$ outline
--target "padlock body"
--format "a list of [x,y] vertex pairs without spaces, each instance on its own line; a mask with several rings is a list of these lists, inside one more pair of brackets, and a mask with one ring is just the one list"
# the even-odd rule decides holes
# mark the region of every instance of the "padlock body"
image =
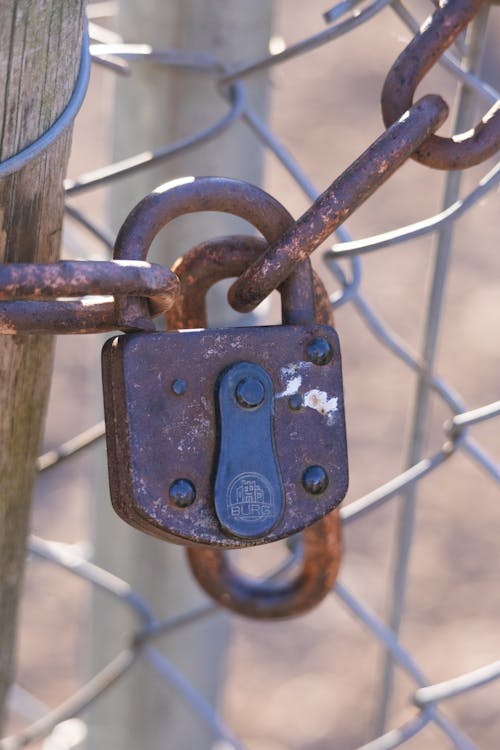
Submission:
[[[336,331],[328,326],[312,324],[308,326],[277,326],[128,334],[110,339],[104,346],[102,356],[105,413],[111,498],[115,511],[128,523],[150,534],[183,544],[208,545],[229,548],[267,543],[292,535],[326,515],[338,505],[347,491],[348,475],[340,351]],[[260,537],[236,538],[222,526],[215,511],[214,492],[217,478],[220,493],[220,460],[221,430],[231,430],[233,425],[221,424],[221,411],[217,404],[224,375],[240,362],[256,365],[267,373],[272,391],[272,441],[266,433],[261,442],[253,440],[248,472],[243,464],[241,472],[249,489],[257,487],[255,503],[249,507],[258,509],[266,479],[259,480],[259,461],[254,454],[256,449],[273,450],[282,486],[283,506],[272,529]],[[195,497],[179,504],[170,489],[181,479],[194,489]],[[316,494],[306,470],[318,466],[326,473],[327,485]],[[322,361],[313,344],[326,341],[331,354]],[[225,434],[226,446],[239,439],[246,429],[240,426],[234,434]],[[244,451],[238,451],[238,460],[244,464]]]

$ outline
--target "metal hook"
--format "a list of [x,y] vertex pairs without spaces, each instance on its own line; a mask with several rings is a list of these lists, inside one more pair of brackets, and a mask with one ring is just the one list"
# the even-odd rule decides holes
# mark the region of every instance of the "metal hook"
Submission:
[[[388,73],[382,91],[381,101],[384,123],[388,127],[401,117],[412,105],[416,88],[425,75],[476,15],[485,0],[449,0],[442,8],[438,8],[424,24],[422,29],[402,52]],[[433,134],[415,151],[411,157],[426,165],[438,169],[463,169],[480,163],[494,154],[500,146],[500,105],[498,101],[484,116],[472,132],[457,134],[450,138],[446,138]]]

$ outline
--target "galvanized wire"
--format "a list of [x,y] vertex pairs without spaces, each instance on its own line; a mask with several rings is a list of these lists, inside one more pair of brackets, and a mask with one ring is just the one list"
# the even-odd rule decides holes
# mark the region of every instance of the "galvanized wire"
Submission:
[[[438,337],[441,322],[445,287],[451,262],[451,255],[454,224],[448,223],[439,227],[434,262],[433,278],[426,310],[425,332],[422,353],[424,368],[420,373],[414,407],[411,435],[408,442],[407,462],[410,467],[420,460],[425,440],[425,429],[429,416],[431,389],[429,374],[435,370]],[[394,632],[399,633],[404,611],[410,554],[414,535],[417,495],[417,485],[413,483],[407,486],[399,511],[397,534],[397,549],[393,564],[393,578],[389,622]],[[466,63],[474,70],[480,68],[483,48],[481,43],[485,32],[489,9],[488,3],[480,11],[471,27],[471,38]],[[393,687],[394,675],[394,663],[389,653],[385,661],[382,683],[380,707],[376,728],[380,733],[385,729]],[[475,111],[475,96],[462,83],[459,92],[454,132],[461,132],[469,127]],[[446,177],[443,200],[443,211],[447,209],[458,200],[462,172],[448,172]]]
[[63,111],[47,131],[29,145],[17,153],[0,162],[0,180],[17,172],[37,158],[59,139],[66,129],[71,126],[84,100],[89,83],[91,63],[88,44],[89,36],[86,24],[83,30],[82,51],[78,74],[70,99]]
[[[402,746],[432,723],[459,749],[471,750],[477,746],[440,709],[442,702],[500,679],[500,663],[496,661],[433,685],[398,636],[408,578],[408,561],[413,539],[413,520],[419,483],[454,457],[467,456],[493,480],[500,484],[500,466],[470,434],[471,427],[492,420],[500,423],[500,401],[469,408],[451,385],[435,372],[434,364],[445,284],[449,268],[451,234],[458,220],[486,197],[499,182],[500,167],[497,163],[464,198],[458,199],[459,176],[449,176],[441,211],[432,217],[364,239],[352,239],[343,225],[336,232],[338,241],[323,257],[341,289],[331,296],[332,306],[355,310],[379,344],[420,379],[414,406],[414,426],[408,449],[408,462],[403,471],[342,509],[343,524],[350,525],[393,500],[401,509],[398,536],[398,548],[393,571],[393,601],[391,621],[386,625],[339,581],[331,592],[383,647],[387,653],[378,724],[378,735],[361,750],[385,750]],[[249,104],[245,96],[244,77],[331,42],[390,7],[414,33],[419,24],[399,0],[377,0],[360,11],[356,9],[357,0],[344,0],[325,14],[325,20],[334,25],[280,52],[232,69],[213,58],[185,51],[155,50],[147,45],[128,45],[91,23],[90,36],[101,43],[92,46],[93,61],[106,64],[117,74],[127,74],[129,66],[150,61],[203,75],[215,94],[229,99],[229,111],[217,122],[184,139],[152,153],[140,154],[66,182],[68,197],[149,167],[216,137],[239,120],[246,124],[275,156],[310,201],[319,193],[293,156]],[[126,646],[107,666],[55,709],[48,711],[37,699],[18,689],[13,695],[17,706],[26,706],[26,717],[37,718],[17,735],[0,741],[1,750],[19,749],[51,733],[62,721],[78,715],[110,689],[140,660],[145,661],[162,677],[229,748],[244,748],[216,711],[153,645],[152,641],[217,614],[216,604],[207,604],[163,621],[158,619],[141,596],[125,582],[88,561],[78,547],[32,537],[29,544],[29,555],[57,566],[88,582],[131,610],[137,618],[137,627],[128,634]],[[362,255],[436,231],[438,243],[432,289],[426,308],[426,335],[421,354],[416,354],[375,311],[364,296]],[[479,77],[479,58],[488,13],[485,9],[476,21],[470,42],[454,45],[462,61],[448,51],[439,62],[462,86],[456,127],[463,129],[476,96],[491,103],[499,94]],[[397,664],[416,685],[412,698],[415,716],[403,724],[388,731],[385,726],[392,692],[393,665]],[[38,458],[38,471],[50,470],[93,445],[104,437],[104,423],[99,423]],[[430,393],[438,397],[451,414],[442,429],[442,447],[423,457],[421,434],[426,423]],[[107,230],[97,226],[92,218],[68,203],[67,214],[101,242],[104,254],[109,254],[113,242]],[[301,550],[297,546],[287,562],[269,576],[279,578],[295,561]],[[96,19],[100,9],[107,14],[113,3],[97,3],[90,7]]]

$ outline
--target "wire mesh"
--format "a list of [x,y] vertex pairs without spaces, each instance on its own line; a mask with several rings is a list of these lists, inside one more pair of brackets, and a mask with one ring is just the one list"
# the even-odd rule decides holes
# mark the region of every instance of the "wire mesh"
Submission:
[[[340,581],[331,593],[383,648],[386,653],[375,737],[358,750],[387,750],[404,745],[432,724],[457,748],[470,749],[477,746],[442,708],[445,701],[481,688],[500,678],[500,662],[494,661],[440,681],[430,680],[400,636],[409,579],[409,560],[415,537],[415,513],[421,481],[445,465],[452,471],[455,458],[468,458],[493,482],[500,482],[500,467],[475,436],[477,424],[500,420],[500,400],[469,408],[452,383],[436,372],[437,340],[443,317],[446,281],[451,272],[453,232],[459,219],[474,210],[498,185],[500,170],[497,163],[464,196],[460,198],[461,173],[448,174],[440,211],[429,217],[365,239],[353,239],[344,225],[336,232],[337,243],[324,252],[324,261],[338,287],[330,298],[335,309],[342,308],[346,315],[356,312],[377,343],[418,378],[404,470],[341,509],[345,529],[366,517],[373,519],[384,505],[398,504],[396,553],[392,564],[389,615],[387,623]],[[152,62],[218,79],[221,84],[217,90],[227,101],[227,112],[216,122],[189,137],[150,153],[143,153],[67,182],[66,190],[68,198],[144,169],[216,138],[242,120],[285,169],[309,201],[315,199],[319,192],[283,143],[245,100],[245,79],[255,71],[270,68],[335,40],[375,18],[385,8],[392,9],[413,33],[420,24],[399,0],[377,0],[359,10],[357,0],[346,0],[325,13],[327,28],[276,53],[233,69],[216,59],[189,51],[155,50],[143,45],[125,43],[98,24],[99,12],[109,12],[98,3],[91,6],[90,32],[92,61],[124,76],[132,65]],[[12,704],[32,722],[15,735],[0,741],[2,750],[13,750],[42,739],[97,701],[140,661],[145,659],[228,748],[244,748],[216,710],[154,646],[155,640],[214,616],[218,608],[210,603],[166,620],[158,619],[141,595],[122,580],[90,562],[79,546],[50,541],[32,536],[28,547],[33,559],[43,559],[98,588],[130,609],[137,619],[137,626],[128,636],[126,645],[100,672],[52,711],[17,686],[11,695]],[[382,318],[369,301],[364,279],[364,257],[430,233],[438,238],[430,291],[425,307],[424,340],[418,355]],[[477,101],[491,103],[499,94],[480,76],[482,51],[488,13],[487,5],[474,23],[470,37],[461,40],[439,62],[458,83],[458,102],[455,126],[459,131],[468,126]],[[53,468],[103,439],[105,425],[101,422],[39,457],[38,466],[40,473]],[[386,730],[396,665],[406,674],[413,686],[409,702],[411,717],[395,728]],[[67,215],[93,234],[108,254],[113,243],[109,231],[96,225],[91,216],[68,204]],[[431,422],[430,400],[437,399],[448,416],[443,426]],[[269,575],[280,576],[293,561],[293,556]],[[433,440],[425,439],[429,423],[434,431]],[[71,747],[70,740],[63,741],[58,747]],[[435,450],[425,453],[430,442],[435,444]]]

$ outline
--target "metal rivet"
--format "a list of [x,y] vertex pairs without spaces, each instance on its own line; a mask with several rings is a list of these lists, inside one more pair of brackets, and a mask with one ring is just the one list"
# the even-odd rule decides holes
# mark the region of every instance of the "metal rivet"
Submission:
[[174,480],[169,489],[169,496],[172,502],[178,507],[183,508],[190,506],[194,501],[196,497],[196,489],[192,482],[186,479],[180,479]]
[[235,392],[236,399],[242,408],[254,408],[262,404],[265,394],[265,390],[261,381],[254,377],[248,377],[243,379],[237,384]]
[[291,395],[288,399],[288,404],[291,410],[298,410],[302,407],[303,403],[302,396],[298,393],[296,393]]
[[316,338],[309,342],[306,349],[309,360],[315,364],[320,366],[328,364],[331,360],[333,356],[333,350],[329,342],[324,338]]
[[316,495],[323,493],[328,486],[329,480],[326,472],[320,465],[311,465],[303,472],[302,479],[302,484],[305,490],[311,494]]
[[187,384],[185,380],[180,378],[173,381],[171,387],[173,392],[177,395],[182,395],[186,392],[187,388]]

